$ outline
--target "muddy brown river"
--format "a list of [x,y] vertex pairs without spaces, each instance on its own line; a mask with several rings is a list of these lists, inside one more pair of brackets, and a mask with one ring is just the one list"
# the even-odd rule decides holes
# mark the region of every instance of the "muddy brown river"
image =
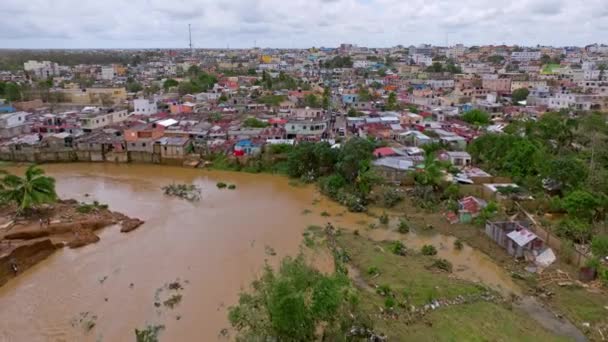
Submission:
[[[312,186],[291,186],[287,178],[269,175],[221,172],[148,165],[78,164],[44,165],[48,173],[57,179],[57,188],[61,197],[90,202],[94,200],[109,204],[112,209],[147,221],[140,229],[126,235],[111,227],[100,232],[101,242],[78,249],[63,249],[0,288],[0,341],[134,341],[134,329],[144,327],[148,324],[161,324],[165,326],[160,338],[169,341],[210,341],[219,339],[220,330],[228,327],[226,308],[236,301],[240,290],[247,287],[259,272],[266,261],[274,265],[282,256],[298,254],[303,233],[310,224],[322,225],[331,220],[337,227],[360,228],[361,221],[371,221],[366,215],[346,213],[342,207],[321,197]],[[411,234],[404,239],[407,245],[419,246],[431,242],[438,247],[440,256],[453,261],[456,275],[466,279],[483,282],[505,293],[519,291],[506,272],[484,255],[468,247],[461,251],[453,251],[453,238],[440,235],[428,237]],[[172,183],[194,183],[202,188],[202,201],[193,203],[163,195],[160,187]],[[161,287],[177,278],[184,287],[182,301],[172,309],[153,305]],[[82,312],[94,318],[94,327],[87,331],[78,320]],[[400,238],[390,232],[376,230],[368,232],[373,239]],[[331,260],[324,254],[313,261],[323,269],[331,269]],[[216,189],[217,181],[237,184],[237,190]],[[322,210],[331,213],[331,218],[320,217]],[[271,248],[277,253],[274,257],[268,252]],[[305,209],[311,210],[311,214],[302,214]]]

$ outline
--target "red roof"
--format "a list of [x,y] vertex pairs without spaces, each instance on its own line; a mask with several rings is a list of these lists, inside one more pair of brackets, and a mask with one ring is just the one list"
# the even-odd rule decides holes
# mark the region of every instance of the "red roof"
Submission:
[[381,147],[376,149],[375,149],[373,153],[375,156],[380,157],[392,156],[397,155],[393,148],[387,147]]

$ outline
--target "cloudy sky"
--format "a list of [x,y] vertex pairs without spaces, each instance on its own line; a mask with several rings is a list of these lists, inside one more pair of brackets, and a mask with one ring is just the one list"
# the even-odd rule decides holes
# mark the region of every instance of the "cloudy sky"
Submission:
[[377,47],[426,43],[443,44],[463,43],[469,45],[485,44],[556,45],[583,45],[595,42],[608,43],[608,0],[521,0],[499,1],[473,0],[190,0],[0,0],[0,12],[4,18],[0,36],[0,48],[121,48],[188,47],[188,24],[192,25],[194,47],[252,47],[255,41],[260,47],[299,47],[324,46],[331,47],[346,43]]

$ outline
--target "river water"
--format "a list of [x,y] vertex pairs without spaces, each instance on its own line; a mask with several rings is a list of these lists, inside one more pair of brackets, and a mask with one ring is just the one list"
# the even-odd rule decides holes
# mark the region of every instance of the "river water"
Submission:
[[[346,213],[343,208],[319,195],[313,186],[291,186],[287,178],[269,175],[222,172],[148,165],[76,164],[53,164],[44,166],[48,173],[57,179],[57,188],[61,197],[109,204],[111,209],[145,220],[145,224],[134,232],[123,234],[114,226],[99,232],[101,242],[78,249],[63,249],[0,288],[0,341],[133,341],[135,328],[142,328],[149,324],[163,324],[165,328],[161,334],[163,341],[204,341],[217,340],[221,329],[228,328],[227,307],[236,302],[240,290],[245,289],[261,270],[265,262],[276,265],[281,256],[298,254],[303,233],[310,224],[323,225],[329,220],[339,227],[358,229],[374,239],[403,239],[408,246],[418,247],[430,242],[438,247],[440,256],[453,262],[456,276],[485,283],[504,292],[519,292],[507,273],[484,255],[468,247],[460,251],[453,250],[453,238],[440,235],[427,237],[414,234],[402,235],[379,229],[363,232],[361,222],[371,220],[366,215]],[[202,188],[201,202],[192,203],[163,195],[159,187],[172,183],[194,183]],[[181,302],[172,309],[153,304],[169,290],[160,290],[164,285],[178,279],[183,286]],[[313,263],[326,270],[331,269],[331,260],[322,253]],[[217,189],[215,184],[219,181],[236,184],[237,190]],[[83,314],[96,325],[88,331],[78,319]],[[322,210],[330,213],[332,217],[321,217]]]

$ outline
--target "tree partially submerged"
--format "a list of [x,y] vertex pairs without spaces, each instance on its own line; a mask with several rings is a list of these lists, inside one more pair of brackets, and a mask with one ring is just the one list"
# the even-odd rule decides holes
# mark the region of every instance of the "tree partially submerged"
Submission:
[[18,207],[19,212],[21,213],[38,205],[48,203],[52,203],[57,200],[57,195],[55,191],[55,182],[54,178],[46,176],[44,170],[36,165],[31,165],[26,171],[23,178],[3,171],[4,176],[1,182],[0,197],[4,203],[15,203]]

